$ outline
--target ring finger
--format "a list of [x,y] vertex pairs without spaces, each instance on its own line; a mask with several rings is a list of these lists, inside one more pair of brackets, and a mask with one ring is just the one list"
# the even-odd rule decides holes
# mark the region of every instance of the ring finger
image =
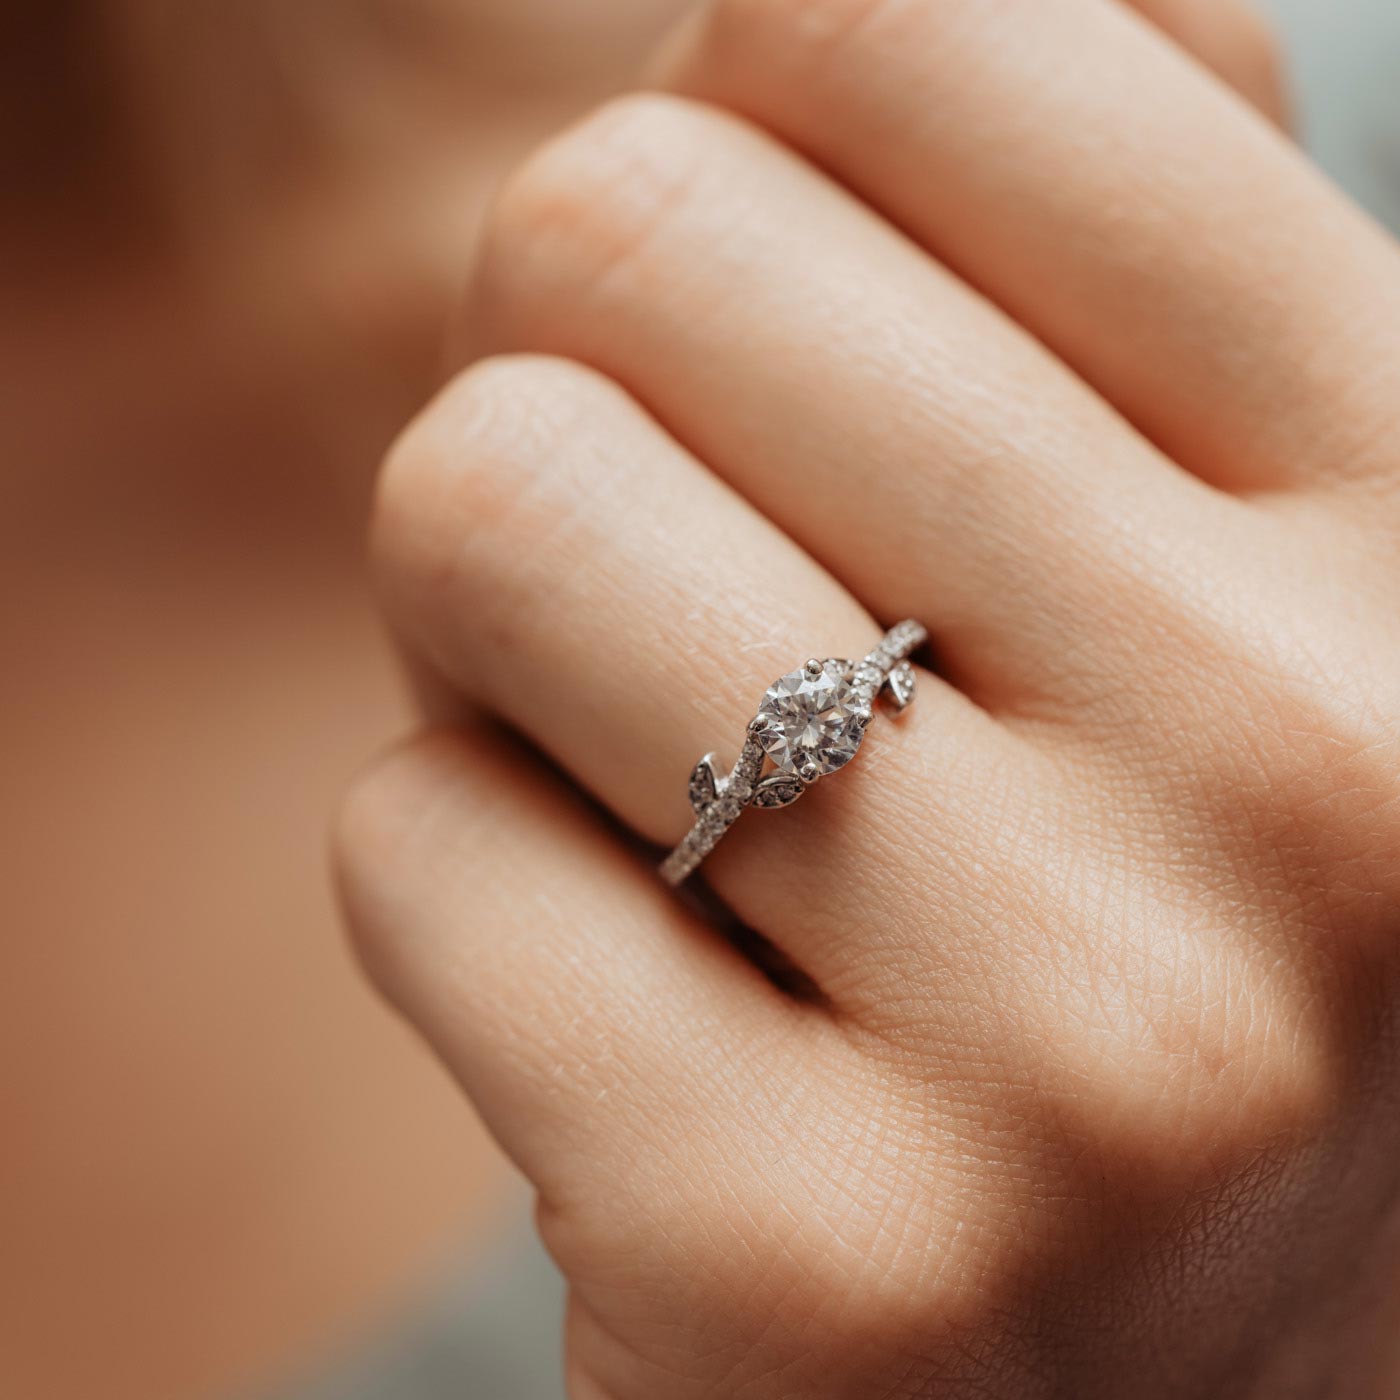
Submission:
[[[691,821],[685,778],[699,754],[714,747],[731,763],[765,684],[810,656],[860,656],[871,648],[881,629],[839,583],[758,512],[681,449],[624,394],[600,376],[568,362],[523,357],[485,362],[457,379],[401,441],[383,477],[375,538],[391,614],[436,669],[533,739],[633,828],[657,843],[676,842]],[[820,983],[833,976],[871,882],[897,878],[906,862],[888,814],[901,808],[916,816],[950,873],[962,846],[975,847],[999,789],[1031,783],[1030,750],[959,693],[925,676],[920,700],[898,725],[878,723],[861,763],[781,815],[747,815],[714,859],[714,882],[740,915],[780,944]],[[789,915],[798,906],[822,911],[794,946]],[[923,894],[939,862],[919,860]]]

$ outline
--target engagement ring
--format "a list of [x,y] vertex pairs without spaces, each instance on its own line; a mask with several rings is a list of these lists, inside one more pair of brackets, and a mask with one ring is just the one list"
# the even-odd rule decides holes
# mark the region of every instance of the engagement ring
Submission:
[[[906,621],[893,628],[863,660],[813,659],[773,683],[765,694],[731,773],[720,776],[716,753],[705,754],[692,772],[688,794],[697,819],[691,830],[659,868],[663,878],[674,887],[686,879],[711,852],[747,806],[774,808],[790,805],[814,782],[844,766],[856,755],[874,713],[875,699],[882,694],[895,714],[905,709],[914,697],[915,673],[906,657],[926,640],[926,630],[916,622]],[[773,766],[765,777],[763,769],[770,760]]]

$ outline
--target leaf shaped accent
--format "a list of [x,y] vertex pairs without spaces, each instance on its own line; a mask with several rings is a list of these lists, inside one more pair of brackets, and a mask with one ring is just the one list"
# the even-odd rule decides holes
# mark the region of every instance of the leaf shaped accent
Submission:
[[697,764],[691,775],[689,782],[689,798],[693,809],[698,815],[712,802],[716,799],[719,793],[720,783],[715,769],[716,755],[711,753],[705,755]]
[[896,713],[902,712],[913,700],[916,686],[915,673],[911,664],[907,661],[901,661],[890,673],[887,683],[887,692],[891,703]]
[[763,780],[756,786],[752,800],[752,805],[763,808],[776,808],[785,806],[799,798],[804,790],[804,784],[797,776],[781,773],[771,775]]

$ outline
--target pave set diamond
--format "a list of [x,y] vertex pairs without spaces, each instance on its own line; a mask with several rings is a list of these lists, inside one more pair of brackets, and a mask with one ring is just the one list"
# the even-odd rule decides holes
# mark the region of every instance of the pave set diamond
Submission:
[[[691,775],[689,795],[698,820],[688,835],[663,863],[660,871],[669,884],[678,885],[705,859],[747,805],[774,809],[796,800],[808,786],[854,759],[874,712],[875,698],[882,693],[896,714],[914,698],[915,672],[906,657],[926,639],[925,628],[909,620],[892,629],[861,662],[814,659],[775,681],[766,692],[730,775],[721,778],[714,753],[702,758]],[[765,760],[771,760],[775,771],[763,778]]]

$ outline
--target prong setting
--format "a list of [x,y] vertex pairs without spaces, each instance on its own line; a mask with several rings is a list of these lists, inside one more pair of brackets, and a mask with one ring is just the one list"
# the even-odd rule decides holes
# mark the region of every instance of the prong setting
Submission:
[[[690,797],[697,819],[691,831],[662,864],[661,873],[669,884],[678,885],[698,867],[746,807],[777,808],[797,800],[812,784],[854,758],[872,718],[876,696],[883,696],[896,714],[913,699],[915,672],[905,659],[926,640],[926,631],[917,623],[907,621],[894,628],[861,661],[813,658],[769,687],[758,712],[748,725],[744,743],[732,771],[722,774],[714,754],[704,755],[691,774]],[[775,767],[766,777],[760,776],[769,760]]]

